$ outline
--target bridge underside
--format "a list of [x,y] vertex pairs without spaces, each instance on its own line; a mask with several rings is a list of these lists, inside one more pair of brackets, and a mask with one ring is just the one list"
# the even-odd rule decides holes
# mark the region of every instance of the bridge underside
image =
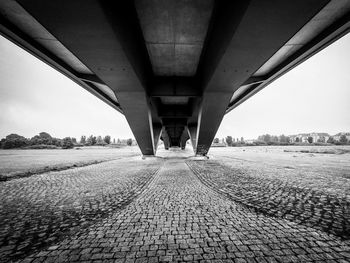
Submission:
[[350,2],[345,0],[301,0],[289,1],[271,0],[267,1],[255,0],[230,1],[198,0],[146,0],[124,1],[72,0],[55,1],[39,0],[1,0],[0,5],[0,30],[2,34],[52,66],[107,103],[125,116],[144,155],[155,155],[159,140],[163,140],[165,148],[176,146],[184,148],[189,138],[196,154],[206,155],[224,115],[279,77],[349,31]]

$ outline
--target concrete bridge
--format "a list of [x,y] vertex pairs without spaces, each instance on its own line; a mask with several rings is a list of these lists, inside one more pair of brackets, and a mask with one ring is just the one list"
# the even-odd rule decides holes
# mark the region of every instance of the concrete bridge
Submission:
[[70,78],[78,84],[120,112],[124,114],[144,155],[155,155],[159,139],[164,140],[165,149],[176,145],[185,148],[187,139],[191,139],[195,154],[206,155],[224,115],[279,77],[349,31],[350,0],[236,0],[137,0],[133,1],[63,0],[58,1],[36,0],[0,0],[0,33]]

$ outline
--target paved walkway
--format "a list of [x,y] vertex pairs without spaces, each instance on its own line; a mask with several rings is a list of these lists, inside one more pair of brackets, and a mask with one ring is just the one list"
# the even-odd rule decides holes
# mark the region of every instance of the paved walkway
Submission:
[[72,236],[40,252],[27,257],[23,262],[45,262],[74,261],[95,262],[139,262],[200,261],[205,260],[212,262],[350,262],[349,247],[339,239],[326,234],[318,230],[299,225],[284,219],[273,218],[255,213],[215,192],[203,185],[187,166],[184,159],[167,159],[161,168],[144,191],[131,203],[122,210],[116,212],[107,218]]

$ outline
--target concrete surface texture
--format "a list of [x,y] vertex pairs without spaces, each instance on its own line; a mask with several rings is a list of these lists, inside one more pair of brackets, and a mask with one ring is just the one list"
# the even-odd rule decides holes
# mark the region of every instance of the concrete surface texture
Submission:
[[337,0],[251,1],[177,0],[142,0],[130,1],[66,0],[58,1],[36,0],[1,0],[0,5],[0,32],[9,39],[25,48],[125,115],[143,155],[155,155],[159,139],[164,140],[164,145],[184,147],[190,138],[196,154],[206,156],[224,115],[279,77],[348,32],[349,28],[350,1]]
[[153,69],[154,75],[171,76],[194,76],[196,72],[208,27],[209,22],[214,4],[214,0],[180,1],[152,1],[142,0],[135,2],[141,26]]
[[[349,197],[344,189],[339,196],[325,192],[314,185],[311,190],[296,182],[286,183],[282,180],[266,178],[256,174],[244,175],[227,164],[212,160],[192,160],[192,150],[169,149],[159,151],[159,157],[148,158],[131,157],[61,172],[54,172],[1,183],[1,213],[0,240],[1,244],[0,257],[2,262],[16,261],[27,262],[168,262],[176,261],[211,262],[350,262],[349,226],[345,213],[349,213]],[[339,233],[338,226],[346,227]],[[304,198],[293,199],[297,194]],[[310,209],[314,201],[317,207]],[[330,222],[331,228],[324,228]],[[220,156],[219,152],[212,155]]]

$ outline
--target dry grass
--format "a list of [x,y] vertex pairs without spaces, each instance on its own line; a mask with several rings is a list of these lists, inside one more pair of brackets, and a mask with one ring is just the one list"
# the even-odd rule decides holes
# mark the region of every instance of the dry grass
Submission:
[[21,150],[17,149],[7,150],[0,150],[0,180],[6,180],[13,177],[20,177],[31,176],[29,175],[53,171],[59,171],[77,167],[79,167],[125,157],[129,157],[139,155],[140,153],[139,149],[135,147],[112,148],[106,147],[81,147],[83,148],[66,150],[58,149],[31,149]]

